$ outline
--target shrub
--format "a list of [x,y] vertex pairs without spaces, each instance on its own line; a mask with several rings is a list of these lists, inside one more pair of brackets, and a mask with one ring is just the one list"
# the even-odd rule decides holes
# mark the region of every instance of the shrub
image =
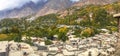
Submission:
[[109,32],[114,32],[118,31],[118,28],[114,26],[108,26],[107,29],[111,31]]
[[99,34],[100,32],[100,30],[96,28],[92,29],[94,30],[94,34]]
[[28,39],[24,42],[26,43],[32,46],[33,46],[33,43],[31,38],[26,38]]
[[94,35],[94,30],[90,28],[88,28],[84,29],[81,33],[81,35],[85,37],[89,37]]
[[0,41],[5,40],[7,40],[8,36],[5,34],[0,34]]
[[111,31],[117,31],[118,30],[117,27],[111,27]]
[[49,45],[53,44],[52,41],[48,40],[45,40],[45,45]]

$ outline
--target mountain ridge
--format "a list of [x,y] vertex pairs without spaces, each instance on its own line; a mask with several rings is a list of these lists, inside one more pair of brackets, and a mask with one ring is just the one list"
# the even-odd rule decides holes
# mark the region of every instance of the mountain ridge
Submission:
[[43,0],[41,0],[36,4],[33,2],[32,1],[26,4],[20,8],[15,8],[11,10],[6,10],[0,11],[0,18],[15,18],[24,17],[30,15],[34,15],[32,14],[36,15],[36,17],[45,15],[53,13],[56,13],[67,8],[69,8],[73,6],[80,6],[80,7],[84,5],[94,4],[95,5],[103,5],[111,3],[118,1],[120,0],[113,0],[115,1],[111,0],[80,0],[79,2],[75,2],[73,3],[72,1],[68,0],[47,0],[46,2]]

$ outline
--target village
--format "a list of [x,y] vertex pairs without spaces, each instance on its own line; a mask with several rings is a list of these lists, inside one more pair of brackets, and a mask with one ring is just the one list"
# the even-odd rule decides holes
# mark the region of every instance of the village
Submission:
[[[31,46],[28,44],[22,42],[6,41],[1,41],[0,44],[1,45],[0,48],[0,56],[114,56],[114,54],[116,50],[115,48],[116,44],[119,40],[118,34],[116,33],[110,34],[106,33],[102,33],[97,35],[96,35],[93,37],[91,37],[83,39],[79,38],[75,38],[75,36],[73,35],[69,35],[68,38],[69,36],[69,40],[65,43],[58,41],[54,40],[52,45],[45,45],[44,39],[45,41],[45,39],[33,37],[31,37],[32,41],[34,44],[35,45]],[[22,40],[25,40],[24,36]]]
[[[65,1],[59,0],[61,1],[53,0],[48,0],[53,2],[50,3],[46,2],[48,6],[46,7],[45,8],[45,12],[43,8],[42,15],[44,13],[49,11],[49,9],[51,13],[51,10],[56,13],[45,15],[44,16],[40,15],[38,16],[31,12],[32,14],[24,17],[12,18],[10,20],[9,16],[6,17],[9,17],[2,20],[0,20],[0,56],[120,56],[120,13],[119,14],[120,11],[118,7],[120,7],[120,3],[118,2],[113,3],[104,5],[94,5],[96,6],[89,4],[91,5],[81,7],[81,6],[77,6],[69,8],[70,5],[69,4],[67,0]],[[40,4],[35,4],[31,2],[34,5],[28,4],[31,7],[24,6],[22,7],[27,7],[27,8],[26,12],[28,9],[31,11],[30,8],[34,8],[33,5],[38,9],[33,9],[35,10],[39,10],[36,5],[42,5]],[[63,11],[61,8],[60,12],[58,10],[58,14],[56,10],[58,6],[58,9],[60,9],[60,8],[65,5],[64,4],[63,2],[67,2],[69,6],[66,6],[66,7]],[[61,2],[64,5],[59,6],[60,5],[55,2]],[[54,3],[56,4],[55,9],[55,11],[50,8],[54,8]],[[29,14],[30,12],[28,11],[29,13],[26,13],[24,10],[26,9],[23,9],[24,14]],[[42,0],[38,1],[42,4]],[[40,14],[36,11],[35,12],[36,14]],[[9,10],[8,12],[11,14]],[[37,6],[40,7],[42,8],[41,6]],[[95,4],[97,4],[96,1]],[[48,5],[51,4],[53,5]],[[3,13],[6,14],[8,13]],[[80,4],[81,5],[81,1]]]
[[[97,34],[94,36],[86,38],[81,38],[74,36],[76,35],[71,34],[75,32],[71,30],[67,31],[69,32],[65,35],[70,39],[65,42],[59,41],[56,39],[58,36],[59,35],[54,35],[54,39],[50,41],[52,41],[52,44],[51,45],[47,45],[45,44],[45,40],[47,40],[47,38],[46,37],[42,38],[33,37],[29,37],[30,38],[32,43],[33,43],[33,45],[29,45],[29,44],[23,42],[7,41],[1,41],[0,44],[1,45],[0,48],[0,56],[115,56],[115,53],[117,49],[116,48],[117,43],[120,41],[119,34],[118,32],[115,32],[111,34],[109,34],[109,30],[105,29],[100,29],[105,32],[103,33]],[[22,41],[26,41],[26,39],[27,37],[22,37]],[[62,27],[63,26],[64,28],[64,25],[60,26]],[[71,27],[73,27],[72,25]]]

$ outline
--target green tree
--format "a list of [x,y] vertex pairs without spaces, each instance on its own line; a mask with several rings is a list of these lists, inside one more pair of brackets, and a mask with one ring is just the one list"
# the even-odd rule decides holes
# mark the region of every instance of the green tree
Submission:
[[108,14],[105,9],[101,8],[97,9],[99,10],[94,11],[93,15],[94,17],[95,22],[94,23],[101,27],[104,27],[107,23],[108,20],[107,17]]

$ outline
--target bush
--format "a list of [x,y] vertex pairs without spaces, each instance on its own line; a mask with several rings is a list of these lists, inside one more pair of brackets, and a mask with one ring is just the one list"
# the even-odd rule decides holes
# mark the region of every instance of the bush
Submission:
[[88,28],[84,29],[81,33],[81,36],[88,37],[95,35],[94,34],[94,30],[90,28]]
[[118,30],[117,27],[111,27],[111,31],[113,31],[113,32]]
[[53,44],[52,41],[48,40],[46,40],[45,43],[45,45],[49,45]]
[[118,28],[114,26],[108,26],[107,29],[111,31],[109,32],[114,32],[118,31]]
[[7,40],[9,37],[5,34],[0,34],[0,41]]
[[10,41],[10,40],[14,40],[16,42],[21,42],[22,40],[21,41],[22,36],[18,34],[12,33],[7,36],[9,36],[7,40]]
[[26,38],[28,39],[24,42],[26,43],[32,46],[33,46],[33,43],[31,38]]
[[99,29],[95,28],[92,30],[94,30],[94,34],[99,34],[101,31]]

